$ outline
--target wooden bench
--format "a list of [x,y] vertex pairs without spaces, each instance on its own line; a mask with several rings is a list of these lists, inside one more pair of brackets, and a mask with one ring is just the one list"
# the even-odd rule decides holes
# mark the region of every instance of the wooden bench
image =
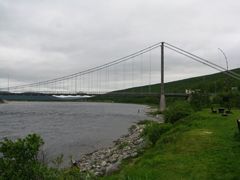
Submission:
[[219,114],[223,114],[225,110],[224,108],[218,108],[218,112]]
[[218,111],[218,113],[222,115],[223,116],[228,116],[229,112],[228,114],[225,110],[225,108],[219,108]]

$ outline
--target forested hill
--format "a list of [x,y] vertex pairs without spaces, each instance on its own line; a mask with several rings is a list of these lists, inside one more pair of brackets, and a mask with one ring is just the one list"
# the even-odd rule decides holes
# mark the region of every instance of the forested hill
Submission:
[[[219,73],[197,77],[181,80],[165,83],[165,92],[170,93],[179,92],[177,93],[184,92],[185,92],[185,89],[200,89],[203,91],[211,93],[217,92],[221,92],[225,90],[228,88],[236,87],[240,90],[240,80],[235,79],[226,75],[227,74],[225,74],[221,72]],[[160,84],[156,84],[149,87],[150,86],[138,87],[124,90],[122,91],[146,92],[150,91],[153,92],[160,92]],[[240,68],[238,68],[238,69],[231,70],[236,73],[240,74]]]
[[[165,93],[185,93],[185,89],[190,89],[194,90],[199,89],[203,92],[208,93],[220,93],[225,92],[233,87],[237,87],[238,90],[240,90],[240,81],[231,77],[230,77],[223,73],[217,73],[208,75],[191,78],[182,80],[165,83]],[[156,85],[138,87],[117,91],[109,93],[104,95],[100,95],[88,100],[92,101],[105,101],[118,102],[129,103],[152,104],[159,104],[160,84],[154,84]],[[144,93],[154,93],[159,94],[156,96],[149,96]],[[231,70],[236,73],[240,74],[240,68]],[[167,97],[168,102],[171,98]]]

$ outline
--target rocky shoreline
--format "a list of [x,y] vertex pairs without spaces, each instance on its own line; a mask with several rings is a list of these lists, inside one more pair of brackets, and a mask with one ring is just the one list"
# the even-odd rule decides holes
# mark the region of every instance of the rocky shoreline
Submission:
[[78,161],[72,163],[74,165],[79,167],[81,172],[89,172],[95,175],[96,176],[101,176],[108,175],[118,170],[119,170],[121,162],[125,159],[137,157],[140,152],[144,150],[143,149],[146,145],[146,143],[141,135],[143,131],[145,125],[141,124],[136,124],[131,127],[128,134],[121,137],[118,140],[114,141],[114,145],[111,147],[101,149],[88,154],[83,155]]

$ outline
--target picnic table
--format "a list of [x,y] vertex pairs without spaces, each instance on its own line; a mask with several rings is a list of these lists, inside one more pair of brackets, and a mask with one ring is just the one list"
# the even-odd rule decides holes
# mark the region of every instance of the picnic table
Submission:
[[223,114],[225,109],[223,108],[218,108],[218,113]]

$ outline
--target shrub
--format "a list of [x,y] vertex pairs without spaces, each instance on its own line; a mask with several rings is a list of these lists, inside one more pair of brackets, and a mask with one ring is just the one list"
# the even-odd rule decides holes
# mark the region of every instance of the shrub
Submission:
[[180,101],[182,102],[176,102],[170,106],[169,106],[167,110],[164,111],[164,113],[165,121],[169,123],[174,123],[182,118],[183,118],[189,115],[193,112],[193,110],[190,104],[186,102]]
[[1,153],[0,162],[0,177],[4,179],[33,179],[42,178],[43,176],[43,170],[44,168],[38,160],[37,157],[40,146],[43,145],[43,141],[39,136],[35,134],[32,134],[27,136],[27,137],[23,139],[19,139],[14,142],[14,141],[8,139],[4,139],[0,144],[0,155]]
[[154,121],[148,120],[142,120],[137,123],[139,125],[146,125],[152,123]]
[[[0,180],[17,179],[24,179],[28,180],[43,179],[78,179],[82,180],[89,179],[95,179],[95,177],[88,173],[81,173],[77,167],[71,168],[64,170],[54,168],[50,168],[39,161],[38,158],[39,148],[44,144],[42,139],[39,135],[33,134],[27,135],[27,137],[13,141],[8,139],[4,139],[0,144]],[[58,161],[60,162],[63,156],[60,156]]]
[[191,97],[190,104],[194,110],[198,111],[202,109],[204,107],[205,107],[209,106],[210,102],[210,98],[208,94],[204,94],[199,92],[200,93],[193,93]]
[[238,107],[239,109],[240,105],[240,93],[238,92],[223,92],[225,93],[221,93],[214,96],[212,100],[212,103],[219,104],[220,104],[220,106],[228,108],[231,107]]
[[79,168],[75,167],[74,167],[64,170],[61,171],[61,175],[56,179],[65,180],[97,180],[97,177],[90,173],[84,173],[79,171]]
[[171,124],[160,124],[156,122],[152,122],[148,124],[147,124],[145,128],[144,127],[143,135],[154,145],[155,145],[157,141],[160,137],[160,136],[166,132],[171,128]]

